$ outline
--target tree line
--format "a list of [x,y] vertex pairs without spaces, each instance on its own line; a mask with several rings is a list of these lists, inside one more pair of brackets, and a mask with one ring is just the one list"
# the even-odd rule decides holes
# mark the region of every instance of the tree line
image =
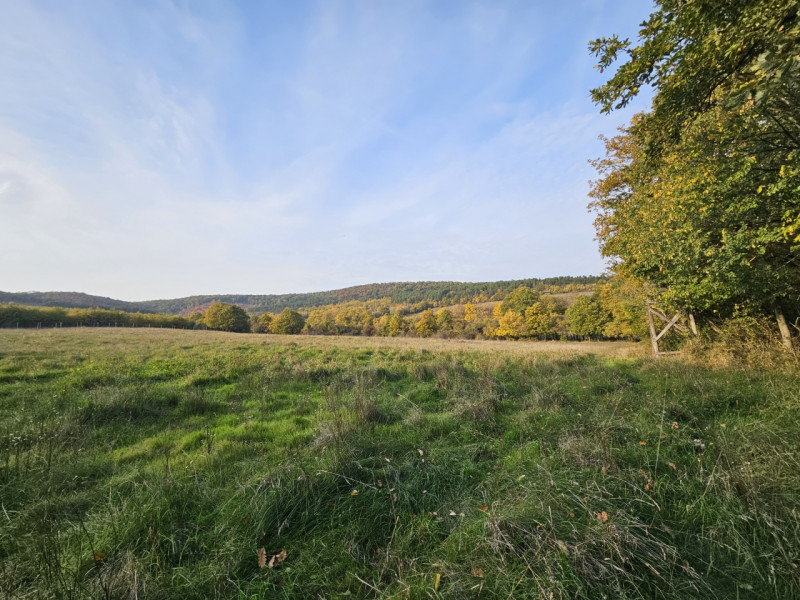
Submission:
[[114,327],[163,327],[188,329],[197,328],[197,320],[177,315],[170,315],[90,308],[86,309],[51,307],[34,307],[8,303],[0,305],[0,327],[5,328],[64,327],[87,326]]
[[360,302],[354,301],[301,310],[286,308],[279,313],[265,313],[249,316],[243,308],[229,303],[215,303],[203,314],[197,313],[190,318],[202,326],[223,331],[283,334],[432,337],[478,339],[639,339],[647,333],[644,288],[624,279],[613,279],[596,286],[593,291],[578,295],[571,304],[560,297],[525,286],[519,286],[499,301],[468,302],[445,307],[393,304],[390,298]]

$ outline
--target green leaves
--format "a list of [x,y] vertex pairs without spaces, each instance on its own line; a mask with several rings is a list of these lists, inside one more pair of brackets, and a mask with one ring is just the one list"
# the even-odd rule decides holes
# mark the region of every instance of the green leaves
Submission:
[[[728,0],[724,2],[661,0],[651,18],[641,29],[637,46],[624,47],[629,57],[603,86],[591,92],[604,113],[627,104],[644,83],[655,87],[653,110],[637,116],[621,135],[606,141],[606,157],[593,162],[601,177],[592,186],[590,207],[597,212],[596,227],[603,254],[616,262],[615,270],[659,285],[664,300],[692,309],[726,313],[795,302],[800,292],[796,223],[800,212],[800,70],[800,21],[797,0]],[[615,38],[601,38],[590,45],[604,70],[623,48]]]

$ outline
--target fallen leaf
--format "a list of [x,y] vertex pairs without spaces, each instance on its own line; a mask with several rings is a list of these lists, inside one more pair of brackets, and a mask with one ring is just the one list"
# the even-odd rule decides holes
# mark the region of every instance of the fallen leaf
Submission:
[[473,567],[471,571],[472,576],[478,578],[482,578],[484,577],[484,573],[482,569],[475,567]]
[[93,554],[94,561],[97,563],[101,563],[105,561],[106,557],[105,553],[101,551],[94,551]]
[[267,566],[272,569],[276,563],[282,563],[287,557],[287,553],[285,549],[282,549],[279,553],[272,556]]
[[602,466],[601,471],[603,475],[605,475],[607,474],[607,470],[606,466]]
[[645,446],[647,445],[646,441],[639,441],[639,445],[641,446]]
[[353,489],[350,494],[352,496],[357,496],[359,492],[358,491],[357,489]]
[[422,449],[418,449],[418,452],[420,456],[424,456],[422,455],[424,454]]
[[263,568],[266,566],[267,560],[265,547],[264,549],[263,547],[259,549],[258,554],[258,564],[259,568]]
[[556,544],[561,552],[562,552],[566,555],[570,555],[569,549],[567,545],[564,541],[560,540],[556,540]]
[[488,505],[484,504],[485,505],[481,505],[480,510],[485,512],[488,511]]
[[451,510],[450,512],[449,510],[449,515],[451,516],[455,516],[458,514],[455,511]]
[[434,577],[434,590],[437,591],[439,587],[441,579],[441,575],[440,573],[436,573]]
[[596,515],[599,522],[601,523],[605,523],[607,522],[609,517],[607,512],[606,511],[602,511]]
[[668,465],[669,466],[675,471],[677,471],[677,467],[675,463],[671,462],[669,462]]
[[379,488],[383,487],[383,483],[382,480],[377,480],[377,485]]
[[671,429],[674,430],[678,429],[679,428],[679,424],[676,422],[672,422],[671,425]]

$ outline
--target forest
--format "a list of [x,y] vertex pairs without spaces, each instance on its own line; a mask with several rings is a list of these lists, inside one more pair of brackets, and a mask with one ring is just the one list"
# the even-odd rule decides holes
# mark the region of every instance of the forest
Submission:
[[71,308],[96,308],[132,312],[178,314],[186,315],[204,310],[216,301],[239,305],[250,313],[279,312],[285,308],[299,309],[353,301],[377,300],[388,297],[394,304],[428,302],[439,305],[463,303],[475,297],[498,300],[521,285],[541,291],[561,292],[588,290],[594,284],[602,280],[602,276],[561,276],[556,277],[473,283],[457,282],[414,282],[380,283],[356,286],[329,291],[306,293],[256,295],[232,294],[199,295],[173,299],[129,302],[74,292],[28,292],[22,293],[0,292],[0,303]]

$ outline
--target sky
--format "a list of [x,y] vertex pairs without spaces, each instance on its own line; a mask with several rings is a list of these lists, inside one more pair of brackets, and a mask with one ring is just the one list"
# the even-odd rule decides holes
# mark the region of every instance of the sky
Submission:
[[586,195],[594,173],[587,160],[603,155],[599,135],[611,135],[648,101],[643,97],[623,111],[601,116],[589,92],[604,81],[587,49],[588,40],[615,33],[632,38],[653,7],[645,0],[322,1],[0,0],[0,186],[0,291],[78,291],[128,300],[180,297],[194,294],[307,292],[389,281],[487,281],[603,273]]

